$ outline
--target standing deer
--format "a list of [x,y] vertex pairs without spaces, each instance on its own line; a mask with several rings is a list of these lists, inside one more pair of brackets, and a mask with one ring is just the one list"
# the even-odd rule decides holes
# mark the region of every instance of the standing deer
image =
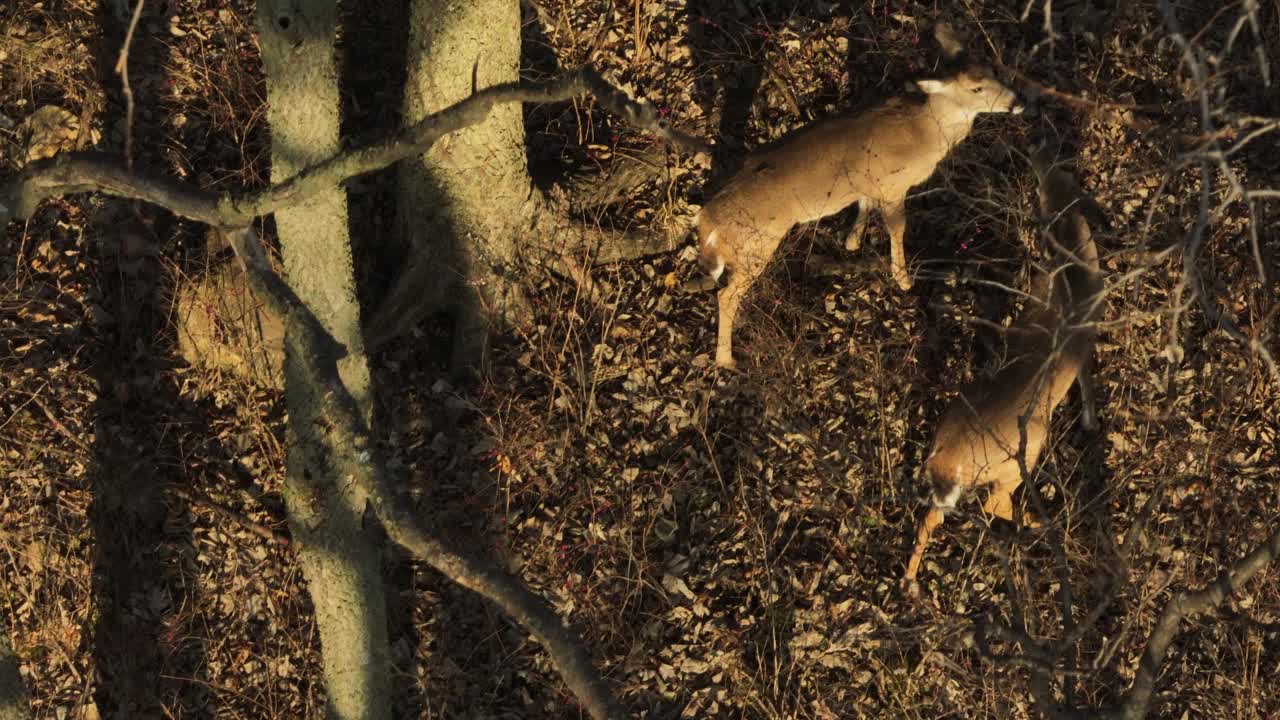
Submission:
[[943,521],[944,512],[955,507],[963,493],[981,485],[992,487],[982,509],[986,514],[1012,521],[1012,493],[1034,469],[1048,433],[1052,413],[1074,383],[1079,382],[1082,402],[1082,425],[1090,431],[1096,428],[1091,369],[1096,333],[1094,325],[1103,312],[1103,283],[1098,267],[1098,257],[1086,213],[1101,223],[1100,210],[1082,194],[1071,175],[1052,166],[1053,152],[1045,143],[1030,158],[1039,182],[1039,207],[1048,224],[1050,268],[1036,270],[1026,306],[1008,332],[1008,357],[993,378],[974,382],[947,408],[935,433],[932,450],[925,463],[924,475],[932,485],[931,505],[920,526],[914,548],[903,579],[909,591],[916,591],[915,579],[931,534]]
[[896,97],[860,114],[818,122],[747,158],[742,168],[703,207],[696,218],[700,266],[717,282],[728,267],[728,280],[719,293],[719,320],[716,361],[720,367],[733,368],[732,336],[735,319],[746,292],[760,276],[782,239],[794,225],[824,218],[856,203],[860,212],[845,244],[850,251],[860,248],[870,209],[879,209],[891,239],[892,275],[903,290],[911,288],[902,241],[905,229],[905,199],[909,190],[927,180],[941,161],[968,135],[978,114],[1022,112],[1015,92],[995,79],[989,67],[972,63],[964,71],[945,79],[923,79],[915,83],[926,95],[924,103]]

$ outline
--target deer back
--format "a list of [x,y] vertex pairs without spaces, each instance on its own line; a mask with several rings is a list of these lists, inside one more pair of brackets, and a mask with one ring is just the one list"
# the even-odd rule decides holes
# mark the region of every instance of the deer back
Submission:
[[1019,455],[1024,459],[1027,472],[1034,468],[1047,434],[1052,413],[1089,359],[1097,335],[1093,323],[1101,316],[1103,285],[1084,198],[1070,175],[1060,170],[1046,168],[1040,175],[1040,208],[1049,223],[1049,264],[1036,269],[1024,309],[1008,331],[1005,359],[992,378],[971,382],[943,415],[926,468],[935,482],[935,492],[947,496],[954,487],[1014,483],[1022,478]]
[[773,246],[792,226],[829,216],[866,197],[874,203],[902,200],[911,188],[926,181],[953,147],[967,136],[977,115],[986,112],[1020,112],[1014,92],[996,81],[984,66],[975,66],[949,79],[920,81],[928,96],[923,100],[898,96],[857,114],[816,122],[750,155],[742,167],[702,208],[697,222],[700,238],[714,233],[739,247],[721,249],[730,265],[734,260],[727,254],[761,243]]

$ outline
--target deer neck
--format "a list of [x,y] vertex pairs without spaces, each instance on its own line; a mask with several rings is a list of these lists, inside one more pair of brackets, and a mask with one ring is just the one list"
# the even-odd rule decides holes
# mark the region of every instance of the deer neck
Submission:
[[971,130],[975,119],[979,113],[958,104],[951,99],[941,94],[929,95],[925,108],[925,114],[937,127],[949,145],[956,145],[965,138]]

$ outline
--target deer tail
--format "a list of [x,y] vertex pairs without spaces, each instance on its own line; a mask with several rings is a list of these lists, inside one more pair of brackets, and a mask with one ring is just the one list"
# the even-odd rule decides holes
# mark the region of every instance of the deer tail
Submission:
[[725,263],[718,247],[718,230],[712,230],[706,237],[701,239],[699,249],[698,262],[700,266],[717,284],[725,269]]

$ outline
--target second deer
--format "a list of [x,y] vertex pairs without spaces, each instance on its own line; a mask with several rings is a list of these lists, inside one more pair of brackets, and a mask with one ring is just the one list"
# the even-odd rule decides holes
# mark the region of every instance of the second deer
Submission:
[[944,512],[954,508],[963,494],[976,487],[991,487],[982,511],[1012,522],[1012,493],[1035,466],[1049,431],[1051,416],[1074,382],[1080,384],[1083,426],[1091,430],[1097,427],[1090,370],[1096,335],[1095,324],[1103,312],[1103,283],[1087,214],[1099,221],[1097,206],[1082,194],[1072,175],[1052,166],[1053,151],[1047,143],[1033,153],[1031,161],[1039,182],[1040,211],[1049,224],[1049,267],[1036,270],[1025,308],[1008,332],[1008,357],[993,378],[977,381],[967,387],[943,414],[922,474],[932,484],[931,507],[922,521],[904,577],[908,590],[915,591],[915,581],[929,538],[943,520]]
[[747,158],[742,168],[703,206],[696,220],[700,264],[717,282],[727,267],[730,275],[720,292],[716,364],[733,368],[732,335],[737,313],[746,293],[766,267],[782,239],[794,225],[824,218],[856,203],[860,211],[845,244],[851,251],[860,247],[870,210],[879,209],[891,239],[892,274],[902,289],[912,286],[903,248],[906,195],[911,188],[925,182],[951,150],[967,137],[978,114],[1022,112],[1016,93],[996,79],[988,66],[974,64],[950,78],[918,80],[916,84],[927,96],[923,103],[897,97],[860,114],[818,122]]

